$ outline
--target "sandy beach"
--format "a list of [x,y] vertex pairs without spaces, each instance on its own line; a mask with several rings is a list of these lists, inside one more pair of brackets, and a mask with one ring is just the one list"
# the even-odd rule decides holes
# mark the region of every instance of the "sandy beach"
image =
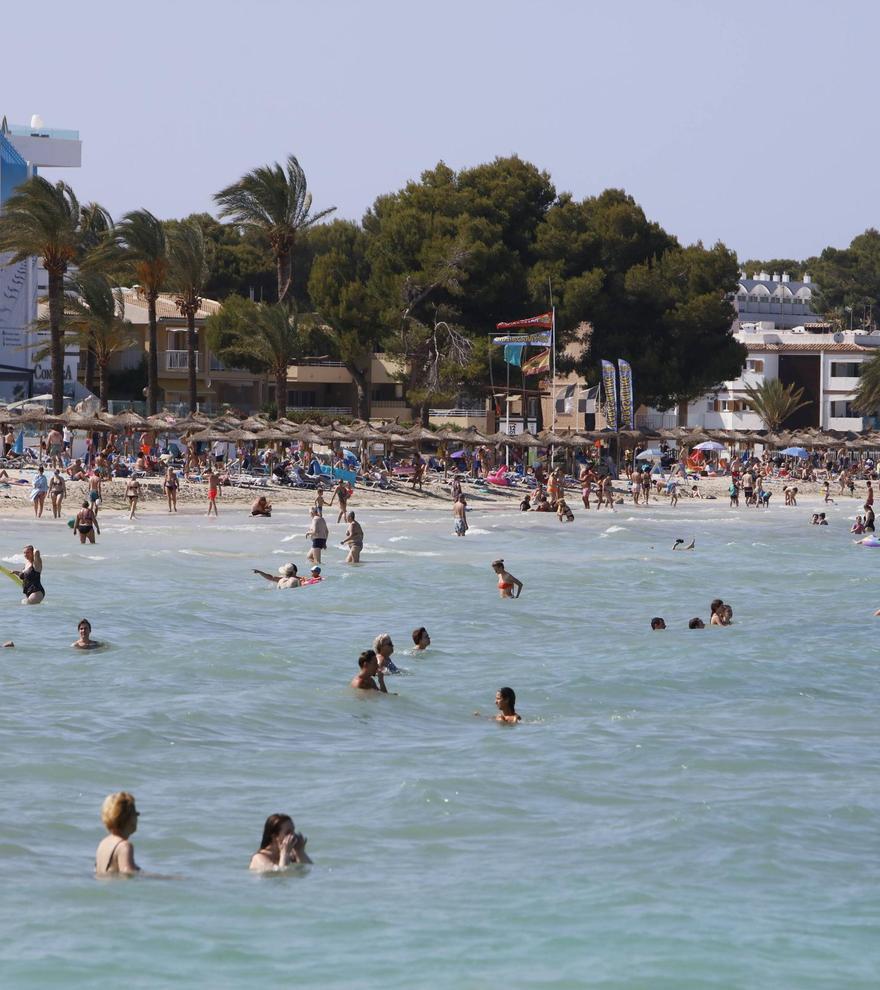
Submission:
[[[402,482],[389,489],[357,487],[349,503],[351,509],[449,510],[452,503],[449,484],[433,478],[425,482],[424,491],[414,491],[408,483]],[[305,512],[315,499],[314,490],[270,484],[265,487],[222,486],[218,503],[221,513],[224,506],[238,510],[249,505],[260,495],[265,495],[276,508],[301,506]],[[0,515],[33,512],[29,496],[35,471],[10,471],[9,487],[0,487]],[[505,508],[517,504],[528,489],[521,487],[507,488],[466,482],[464,490],[471,507],[496,505]],[[771,479],[764,485],[772,494],[772,506],[783,504],[783,487],[788,483],[796,485],[799,499],[811,505],[822,500],[822,483]],[[141,479],[141,495],[138,513],[168,513],[160,475]],[[177,500],[180,507],[190,512],[207,504],[207,487],[204,483],[182,480]],[[117,478],[103,484],[102,509],[128,512],[125,490],[127,479]],[[697,486],[704,499],[716,499],[721,506],[728,507],[728,477],[702,478]],[[88,493],[86,483],[68,481],[64,509],[72,514]],[[861,508],[865,491],[865,482],[857,482],[854,498],[848,494],[838,495],[836,483],[832,484],[832,497],[839,502]],[[575,512],[582,511],[580,487],[567,486],[566,499]],[[613,484],[617,497],[631,504],[627,481],[619,480]],[[651,494],[651,504],[668,505],[669,496]],[[680,486],[680,506],[688,502],[689,484]],[[42,518],[51,518],[51,505],[48,499]],[[590,512],[596,507],[592,499]],[[329,500],[329,487],[324,493]]]

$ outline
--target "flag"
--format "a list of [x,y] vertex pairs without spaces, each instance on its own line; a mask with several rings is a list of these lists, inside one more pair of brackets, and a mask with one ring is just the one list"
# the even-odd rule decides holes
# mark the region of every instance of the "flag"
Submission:
[[620,398],[620,419],[622,428],[629,429],[634,429],[634,408],[631,365],[626,361],[618,358]]
[[550,350],[548,349],[539,353],[522,364],[522,371],[523,375],[532,375],[544,373],[550,369]]
[[22,428],[18,434],[13,447],[12,450],[15,454],[22,455],[24,452],[24,431]]
[[600,386],[598,384],[592,387],[584,389],[581,393],[584,403],[584,412],[588,414],[595,414],[596,410],[597,401],[599,397]]
[[520,328],[538,328],[551,329],[553,324],[553,319],[552,312],[515,321],[507,322],[500,322],[496,325],[496,329],[501,330]]
[[602,359],[602,381],[605,399],[604,406],[604,412],[608,428],[616,431],[618,427],[616,370],[614,364]]
[[541,331],[536,333],[516,334],[507,334],[500,336],[494,337],[492,341],[494,345],[523,344],[528,344],[547,347],[551,346],[551,335],[550,331]]
[[522,362],[523,352],[525,348],[525,344],[512,343],[504,346],[504,359],[507,364],[515,366],[521,366]]
[[578,386],[575,383],[564,388],[558,393],[555,404],[557,414],[570,414],[574,412],[574,397],[575,391]]

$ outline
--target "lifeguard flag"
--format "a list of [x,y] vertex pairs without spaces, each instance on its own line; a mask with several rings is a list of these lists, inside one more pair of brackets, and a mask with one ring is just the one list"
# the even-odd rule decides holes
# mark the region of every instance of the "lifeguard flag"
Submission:
[[521,368],[523,375],[534,375],[543,373],[549,370],[550,366],[550,350],[548,349],[539,353],[522,364]]
[[496,329],[501,330],[520,328],[537,328],[552,329],[552,313],[545,313],[536,316],[515,321],[507,322],[500,322],[496,324]]

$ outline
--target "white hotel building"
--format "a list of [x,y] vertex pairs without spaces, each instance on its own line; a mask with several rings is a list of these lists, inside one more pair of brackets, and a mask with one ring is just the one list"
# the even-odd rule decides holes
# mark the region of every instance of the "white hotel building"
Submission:
[[[757,414],[748,409],[746,386],[755,386],[774,378],[803,389],[808,404],[786,421],[785,428],[817,427],[822,429],[861,430],[867,423],[852,410],[851,403],[858,384],[860,365],[872,357],[880,343],[880,335],[867,335],[860,331],[836,332],[812,311],[812,298],[816,287],[807,274],[802,281],[792,281],[787,273],[771,274],[760,272],[748,278],[742,273],[733,301],[738,313],[731,332],[749,349],[746,363],[739,377],[725,382],[713,392],[688,406],[687,426],[711,429],[761,429],[764,425]],[[650,426],[655,417],[648,416]]]

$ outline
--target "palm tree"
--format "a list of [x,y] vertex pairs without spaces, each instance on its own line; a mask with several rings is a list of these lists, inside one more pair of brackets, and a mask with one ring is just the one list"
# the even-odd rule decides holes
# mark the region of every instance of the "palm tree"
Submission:
[[148,309],[148,413],[152,415],[158,411],[158,341],[156,305],[159,294],[166,285],[169,266],[168,247],[165,229],[160,220],[147,210],[142,209],[130,212],[123,217],[117,229],[123,259],[130,265],[146,300]]
[[880,354],[876,354],[871,358],[862,364],[860,370],[860,380],[852,403],[854,410],[867,415],[875,414],[880,407]]
[[797,388],[792,384],[784,387],[778,378],[765,380],[760,386],[745,386],[748,397],[745,401],[752,410],[758,414],[769,431],[776,431],[795,412],[801,408],[810,404],[809,400],[801,401],[804,392],[804,388]]
[[254,169],[236,182],[215,194],[214,199],[220,206],[220,216],[230,218],[234,224],[263,233],[267,237],[276,263],[278,290],[278,302],[292,306],[293,257],[298,233],[313,226],[337,208],[333,207],[311,214],[312,197],[307,188],[307,181],[303,170],[295,156],[289,155],[285,168],[279,163]]
[[[88,348],[92,351],[98,372],[100,407],[105,411],[108,406],[108,385],[107,370],[112,357],[129,346],[134,338],[130,323],[124,319],[125,306],[122,291],[112,286],[108,278],[102,274],[80,274],[70,285],[64,301],[64,342],[82,349]],[[43,330],[45,321],[38,321],[34,329]]]
[[[87,253],[81,263],[81,270],[97,273],[104,273],[114,265],[118,253],[113,220],[109,213],[97,203],[91,202],[81,207],[81,226],[83,234],[83,246]],[[88,340],[83,345],[85,360],[83,383],[90,392],[95,392],[96,357],[95,352]]]
[[64,352],[62,326],[64,305],[64,279],[70,265],[75,263],[81,255],[84,247],[80,205],[71,187],[62,181],[53,185],[41,176],[33,176],[19,186],[7,200],[0,221],[0,251],[12,252],[11,264],[16,264],[32,256],[40,257],[48,275],[48,294],[51,366],[52,370],[52,412],[60,415],[63,407]]
[[210,275],[205,238],[201,227],[193,221],[183,221],[174,228],[169,237],[169,262],[168,283],[175,296],[175,302],[179,311],[187,320],[188,379],[190,411],[195,412],[197,408],[197,389],[196,368],[198,347],[195,324],[195,318],[202,302],[201,295]]

